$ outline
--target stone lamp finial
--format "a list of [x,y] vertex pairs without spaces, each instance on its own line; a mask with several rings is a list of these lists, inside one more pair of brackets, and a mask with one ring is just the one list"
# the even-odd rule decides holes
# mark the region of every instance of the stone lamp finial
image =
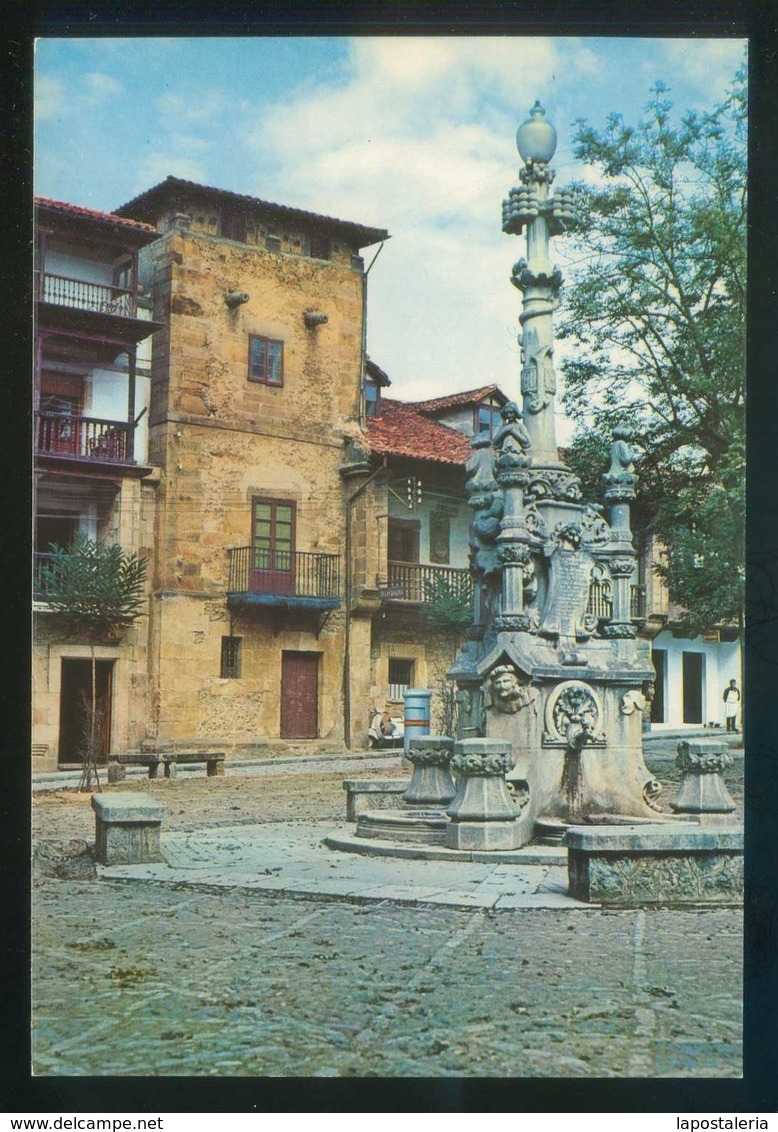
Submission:
[[547,164],[552,158],[557,148],[557,136],[555,128],[549,121],[545,120],[545,111],[538,99],[530,111],[530,117],[518,127],[516,138],[516,143],[519,154],[523,161],[527,163],[538,163]]

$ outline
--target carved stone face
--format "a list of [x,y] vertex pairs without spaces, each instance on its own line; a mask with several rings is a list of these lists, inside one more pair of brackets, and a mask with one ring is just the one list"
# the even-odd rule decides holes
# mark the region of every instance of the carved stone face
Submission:
[[490,688],[493,707],[498,711],[507,712],[515,712],[524,704],[525,692],[514,669],[506,667],[500,667],[491,674],[490,681]]

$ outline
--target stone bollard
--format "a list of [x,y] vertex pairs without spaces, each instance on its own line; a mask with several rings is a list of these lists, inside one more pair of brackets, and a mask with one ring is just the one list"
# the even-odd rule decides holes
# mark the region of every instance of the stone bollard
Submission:
[[509,792],[504,776],[515,762],[509,742],[481,738],[460,740],[455,744],[451,767],[458,778],[457,794],[446,811],[451,821],[446,830],[446,844],[448,848],[464,850],[511,850],[519,847],[518,811]]
[[151,798],[134,793],[117,793],[92,795],[91,803],[96,816],[95,855],[97,862],[106,866],[157,862],[162,860],[160,849],[160,829],[165,807]]
[[684,773],[676,799],[670,803],[673,810],[679,813],[698,815],[701,822],[718,821],[727,821],[736,807],[721,777],[722,772],[732,761],[724,745],[715,741],[702,741],[694,742],[682,741],[678,744],[676,764]]
[[449,769],[455,741],[451,737],[427,735],[414,737],[406,754],[414,767],[411,782],[403,797],[404,802],[410,806],[429,806],[444,807],[454,798],[456,791]]
[[126,776],[126,767],[115,760],[109,760],[107,767],[107,778],[109,784],[114,784],[124,780]]

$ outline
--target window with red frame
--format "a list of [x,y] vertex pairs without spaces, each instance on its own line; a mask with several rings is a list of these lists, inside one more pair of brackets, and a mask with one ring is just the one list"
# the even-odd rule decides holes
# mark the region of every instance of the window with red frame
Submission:
[[283,385],[283,342],[263,337],[251,335],[249,339],[249,364],[248,379],[252,381],[279,387]]

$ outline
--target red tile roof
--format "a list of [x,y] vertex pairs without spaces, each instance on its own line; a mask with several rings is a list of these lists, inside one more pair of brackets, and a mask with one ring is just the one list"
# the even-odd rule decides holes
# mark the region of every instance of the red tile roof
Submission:
[[132,199],[117,210],[120,215],[137,215],[150,217],[156,214],[162,206],[196,197],[215,199],[229,206],[260,210],[273,214],[279,219],[306,223],[339,231],[361,248],[388,239],[389,235],[387,231],[264,200],[248,195],[225,190],[169,175],[166,179]]
[[456,407],[478,403],[491,395],[497,395],[499,399],[506,401],[509,400],[496,384],[492,384],[483,387],[429,400],[413,402],[414,409],[424,413],[435,413]]
[[463,465],[472,453],[469,438],[456,430],[424,416],[417,411],[417,406],[382,398],[380,404],[380,415],[368,420],[367,427],[370,449],[374,454],[396,456],[450,465]]
[[35,196],[35,206],[71,217],[105,223],[124,229],[128,229],[156,236],[156,230],[152,225],[142,222],[128,219],[115,215],[51,199]]

